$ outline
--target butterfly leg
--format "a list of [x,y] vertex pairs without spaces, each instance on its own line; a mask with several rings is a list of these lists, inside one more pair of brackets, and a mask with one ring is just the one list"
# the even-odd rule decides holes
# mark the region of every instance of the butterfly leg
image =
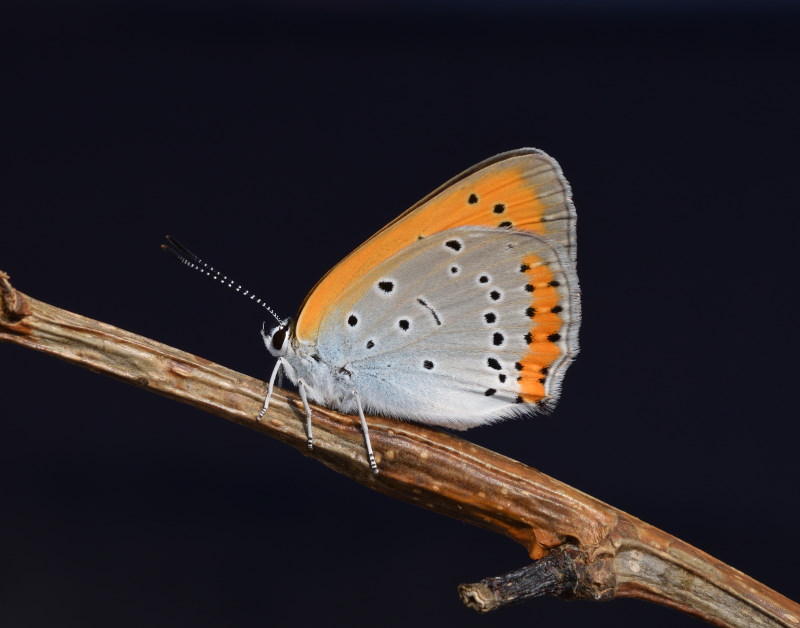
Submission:
[[275,366],[270,377],[267,395],[262,408],[257,417],[257,421],[261,421],[269,406],[276,378],[280,370],[284,365],[285,360],[282,357],[277,359]]
[[[306,414],[306,425],[307,441],[309,450],[313,450],[313,439],[311,421],[311,412],[307,397],[307,386],[301,377],[297,382],[299,392]],[[269,381],[268,390],[264,404],[257,417],[257,421],[261,421],[269,406],[276,379],[281,369],[286,369],[286,362],[284,358],[280,356],[277,360]]]
[[368,428],[359,395],[357,390],[353,390],[353,394],[357,404],[359,416],[367,454],[371,470],[376,475],[379,471],[374,456],[370,441]]
[[313,450],[312,418],[311,410],[307,398],[307,391],[306,393],[307,386],[302,378],[299,378],[297,383],[299,392],[306,414],[306,429],[308,450]]

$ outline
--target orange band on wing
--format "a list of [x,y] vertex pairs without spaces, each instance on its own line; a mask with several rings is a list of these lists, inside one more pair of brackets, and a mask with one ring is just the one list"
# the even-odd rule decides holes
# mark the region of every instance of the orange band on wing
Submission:
[[530,277],[528,285],[532,287],[532,327],[527,337],[529,349],[517,365],[518,372],[519,395],[523,402],[538,403],[547,396],[544,385],[549,369],[553,362],[563,354],[557,343],[561,339],[560,332],[564,320],[558,315],[561,310],[559,293],[557,289],[559,284],[555,282],[551,270],[535,256],[529,256],[523,262],[528,268],[525,272]]

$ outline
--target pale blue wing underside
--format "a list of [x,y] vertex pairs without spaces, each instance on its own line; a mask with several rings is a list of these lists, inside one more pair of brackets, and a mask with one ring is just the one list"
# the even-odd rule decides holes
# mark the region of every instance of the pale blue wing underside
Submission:
[[520,271],[521,261],[533,255],[547,265],[558,287],[560,317],[564,321],[557,344],[560,356],[550,367],[545,383],[546,405],[551,406],[557,400],[564,371],[577,353],[580,304],[576,272],[561,246],[539,235],[502,229],[457,228],[429,236],[404,249],[355,280],[322,320],[316,351],[324,362],[345,369],[367,412],[458,428],[465,428],[533,410],[535,406],[520,401],[515,365],[531,350],[528,333],[536,334],[536,320],[525,313],[532,301],[526,274]]

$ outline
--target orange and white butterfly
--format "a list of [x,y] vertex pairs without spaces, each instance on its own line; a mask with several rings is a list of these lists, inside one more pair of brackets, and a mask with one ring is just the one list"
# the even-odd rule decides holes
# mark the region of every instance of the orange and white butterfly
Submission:
[[[306,430],[310,449],[313,443],[309,401],[346,413],[359,413],[371,468],[377,472],[364,414],[369,413],[463,430],[507,418],[552,409],[559,396],[563,374],[578,352],[580,297],[576,268],[576,217],[569,186],[556,161],[540,150],[527,148],[499,154],[458,175],[375,234],[327,273],[308,294],[295,319],[278,319],[279,325],[262,334],[267,350],[277,358],[260,418],[269,406],[276,378],[281,371],[297,386],[306,411]],[[182,261],[219,278],[219,274],[172,240]]]

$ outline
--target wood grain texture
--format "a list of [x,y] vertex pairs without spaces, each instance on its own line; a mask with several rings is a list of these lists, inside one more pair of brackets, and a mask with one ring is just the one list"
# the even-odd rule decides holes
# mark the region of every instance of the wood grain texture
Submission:
[[[193,355],[97,321],[43,303],[14,290],[6,273],[0,272],[0,341],[26,346],[197,407],[280,440],[338,472],[381,493],[505,535],[522,544],[535,561],[548,556],[549,578],[559,585],[543,583],[542,569],[526,569],[461,588],[465,602],[482,611],[543,594],[597,600],[630,597],[646,599],[690,613],[720,626],[800,626],[800,605],[705,553],[656,528],[521,463],[436,429],[379,417],[369,417],[370,432],[380,472],[374,476],[366,463],[358,418],[314,406],[315,448],[309,453],[303,428],[304,412],[297,396],[279,389],[264,420],[255,421],[266,391],[264,383]],[[562,578],[553,577],[553,569],[561,569]]]

